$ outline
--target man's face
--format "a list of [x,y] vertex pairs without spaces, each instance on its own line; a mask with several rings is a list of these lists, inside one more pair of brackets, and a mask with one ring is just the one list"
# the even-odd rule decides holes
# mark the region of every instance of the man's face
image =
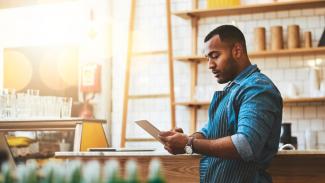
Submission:
[[219,35],[215,35],[215,36],[211,38],[208,42],[205,43],[205,55],[208,59],[208,65],[212,72],[215,76],[217,78],[217,82],[221,84],[226,83],[234,79],[236,75],[236,73],[238,66],[237,62],[234,59],[232,55],[232,46],[228,45],[228,44],[221,41]]

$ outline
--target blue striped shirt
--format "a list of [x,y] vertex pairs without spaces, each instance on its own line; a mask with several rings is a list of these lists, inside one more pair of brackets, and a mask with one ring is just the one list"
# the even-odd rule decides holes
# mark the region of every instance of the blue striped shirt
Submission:
[[217,157],[205,156],[201,159],[200,168],[200,182],[240,183],[245,182],[272,182],[271,177],[265,172],[278,149],[279,140],[282,117],[282,99],[279,91],[269,78],[260,72],[256,65],[251,65],[243,71],[231,82],[227,86],[223,91],[216,91],[209,107],[209,117],[208,121],[200,131],[207,139],[215,139],[227,136],[231,136],[232,141],[241,158],[230,160]]

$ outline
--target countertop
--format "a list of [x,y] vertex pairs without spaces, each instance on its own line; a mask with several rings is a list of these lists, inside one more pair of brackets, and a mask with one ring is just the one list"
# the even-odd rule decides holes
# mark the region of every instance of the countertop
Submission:
[[[87,157],[92,156],[90,157],[97,156],[137,156],[154,156],[152,157],[159,156],[176,156],[170,154],[166,151],[138,151],[136,152],[55,152],[55,156],[57,157],[72,156],[82,156]],[[177,155],[178,156],[201,156],[197,154],[190,155],[185,154]]]
[[[74,156],[75,158],[76,156],[83,157],[89,157],[108,156],[112,157],[117,156],[151,156],[155,157],[160,156],[176,156],[170,154],[166,151],[142,151],[140,152],[55,152],[55,156],[59,158],[60,157]],[[320,156],[325,157],[325,150],[282,150],[277,153],[277,156]],[[200,156],[202,155],[196,154],[190,155],[182,154],[180,155],[175,155],[178,156]]]
[[325,150],[282,150],[280,151],[276,154],[281,155],[299,155],[301,154],[306,155],[311,154],[309,155],[320,154],[325,155]]

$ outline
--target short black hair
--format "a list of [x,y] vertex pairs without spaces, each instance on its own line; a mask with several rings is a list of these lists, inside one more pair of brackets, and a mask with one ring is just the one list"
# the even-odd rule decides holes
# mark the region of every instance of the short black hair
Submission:
[[229,43],[229,44],[233,45],[238,42],[242,44],[243,47],[245,52],[246,52],[246,43],[245,38],[243,34],[236,26],[230,25],[222,25],[209,32],[207,35],[204,40],[204,43],[208,42],[210,39],[216,35],[219,35],[221,41],[224,42]]

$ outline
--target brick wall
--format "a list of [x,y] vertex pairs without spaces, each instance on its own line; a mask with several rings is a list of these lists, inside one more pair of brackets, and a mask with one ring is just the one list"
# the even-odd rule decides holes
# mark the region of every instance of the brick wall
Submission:
[[[312,31],[313,46],[316,46],[325,26],[325,8],[320,8],[310,9],[270,12],[202,19],[199,23],[199,43],[198,54],[202,51],[204,36],[211,30],[219,25],[226,24],[235,24],[242,30],[246,38],[248,51],[254,51],[253,36],[254,27],[263,26],[267,29],[267,49],[270,49],[270,27],[274,25],[283,25],[284,41],[287,37],[287,26],[291,24],[299,24],[301,35],[305,31]],[[288,85],[294,84],[301,96],[309,96],[309,78],[311,66],[318,66],[321,79],[325,80],[325,54],[319,55],[275,57],[267,58],[251,59],[259,68],[275,82],[284,97],[288,92]],[[134,48],[139,51],[166,49],[166,33],[165,0],[150,1],[140,0],[137,6],[137,17]],[[292,123],[293,135],[298,137],[299,149],[304,149],[304,134],[306,129],[317,131],[317,139],[319,148],[325,149],[325,103],[310,103],[306,104],[295,104],[284,107],[283,121]],[[131,93],[168,92],[168,70],[165,56],[138,58],[132,66],[132,77]],[[169,122],[170,117],[168,100],[161,99],[159,100],[142,100],[130,102],[128,136],[149,137],[140,129],[132,124],[133,120],[145,118],[151,120],[161,129],[170,129]],[[120,126],[122,114],[122,101],[125,61],[125,52],[119,51],[113,51],[113,110],[112,119],[114,131],[113,136],[113,144],[119,145]],[[190,21],[172,16],[174,57],[191,54],[191,36]],[[190,68],[188,64],[175,61],[174,65],[175,75],[175,93],[177,101],[187,101],[190,96]],[[222,89],[223,86],[216,84],[216,81],[210,73],[206,64],[200,64],[199,69],[198,84],[196,97],[204,99],[212,97],[212,90]],[[189,110],[185,107],[177,107],[177,126],[183,127],[185,131],[189,131]],[[190,1],[182,0],[172,0],[172,11],[191,9]],[[203,109],[198,112],[199,127],[207,120],[207,110]],[[129,143],[128,146],[151,146],[162,147],[155,143]],[[126,29],[128,15],[115,24]],[[122,12],[118,11],[119,1],[114,1],[116,8],[115,18],[123,17]],[[205,1],[200,0],[199,7],[205,7]],[[114,48],[126,49],[126,45]],[[116,28],[115,34],[119,33]],[[287,47],[286,40],[284,44]]]

